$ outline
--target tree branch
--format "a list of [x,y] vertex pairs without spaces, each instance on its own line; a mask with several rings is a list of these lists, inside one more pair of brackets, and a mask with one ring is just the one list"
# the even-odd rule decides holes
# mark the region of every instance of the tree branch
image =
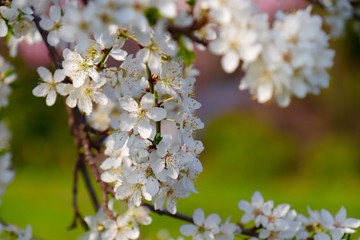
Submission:
[[78,191],[78,173],[80,169],[81,164],[83,161],[83,155],[79,155],[75,165],[74,171],[73,184],[72,195],[73,193],[72,207],[73,205],[74,215],[73,220],[70,226],[69,225],[69,229],[74,229],[77,225],[77,221],[78,219],[85,230],[87,230],[88,229],[87,224],[82,216],[78,207],[77,197]]
[[170,25],[168,26],[168,30],[174,39],[178,40],[179,39],[181,35],[183,35],[195,42],[203,45],[206,46],[208,45],[208,41],[199,37],[196,35],[196,31],[200,30],[202,28],[208,23],[207,19],[201,19],[203,20],[195,21],[194,22],[191,26],[183,28],[172,25]]
[[[98,183],[102,191],[103,208],[109,217],[114,218],[114,217],[111,211],[107,206],[108,200],[107,194],[115,195],[111,186],[101,180],[101,175],[91,150],[92,143],[88,131],[90,130],[85,118],[77,107],[73,108],[67,107],[69,124],[75,142],[79,150],[79,156],[83,155],[85,161],[89,164],[95,179]],[[186,28],[180,28],[170,25],[169,30],[176,40],[181,34],[185,35],[194,41],[207,46],[207,42],[194,35],[194,31],[198,30],[205,25],[205,21],[201,24],[197,23],[190,27]],[[40,18],[34,14],[34,21],[45,43],[56,68],[61,68],[62,59],[55,48],[51,46],[47,43],[47,37],[48,33],[40,28],[39,24]],[[166,216],[185,221],[190,223],[194,223],[193,218],[189,216],[180,213],[172,214],[166,210],[156,210],[154,206],[148,203],[143,203],[142,205],[148,208],[153,212],[157,214]],[[99,206],[95,193],[93,190],[89,177],[87,173],[85,163],[84,167],[80,167],[83,176],[93,203],[98,208]],[[259,236],[254,229],[243,229],[241,234],[249,236]],[[73,193],[77,193],[77,189],[73,189]]]

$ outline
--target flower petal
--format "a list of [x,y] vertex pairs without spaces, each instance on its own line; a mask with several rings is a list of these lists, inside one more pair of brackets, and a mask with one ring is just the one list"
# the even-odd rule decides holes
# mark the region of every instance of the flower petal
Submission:
[[138,109],[138,103],[132,98],[128,96],[124,96],[126,97],[121,98],[120,102],[120,106],[125,110],[129,112],[136,112]]
[[43,67],[39,67],[38,69],[37,67],[37,71],[43,81],[48,82],[52,82],[53,78],[51,73],[47,68]]
[[47,95],[46,102],[47,106],[51,106],[54,105],[54,104],[56,100],[57,95],[55,90],[52,89],[52,91],[51,89]]
[[154,107],[156,108],[152,108],[145,114],[147,115],[149,119],[151,119],[155,121],[160,121],[164,119],[167,115],[167,111],[165,109],[158,107]]

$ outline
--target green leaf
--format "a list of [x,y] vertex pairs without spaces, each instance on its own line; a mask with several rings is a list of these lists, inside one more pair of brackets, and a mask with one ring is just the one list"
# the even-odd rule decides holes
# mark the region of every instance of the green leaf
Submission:
[[154,25],[157,21],[159,19],[162,17],[161,14],[157,8],[148,8],[145,12],[145,16],[146,16],[148,21],[150,25]]
[[6,78],[16,73],[14,69],[10,69],[6,71],[3,73],[4,78]]
[[183,38],[179,38],[179,49],[178,56],[183,59],[186,66],[188,66],[195,61],[196,57],[195,53],[191,50],[190,50],[185,46]]
[[191,6],[192,7],[194,7],[196,3],[196,0],[187,0],[187,2],[186,0],[187,4]]
[[160,133],[157,133],[154,138],[153,143],[154,145],[158,145],[161,141],[163,138]]

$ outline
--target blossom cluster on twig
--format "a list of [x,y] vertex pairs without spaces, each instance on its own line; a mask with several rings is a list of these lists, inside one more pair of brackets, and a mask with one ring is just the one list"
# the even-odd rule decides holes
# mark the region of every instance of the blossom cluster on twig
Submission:
[[[83,220],[90,228],[84,239],[137,239],[140,235],[140,225],[150,225],[149,210],[191,222],[180,229],[182,233],[195,239],[233,239],[235,235],[242,235],[263,239],[343,239],[354,233],[360,224],[357,219],[346,219],[346,211],[343,207],[335,217],[325,210],[318,212],[309,209],[310,218],[298,214],[285,203],[275,207],[272,201],[265,202],[260,194],[256,192],[251,202],[240,201],[239,208],[246,213],[238,224],[231,223],[229,217],[224,223],[216,213],[205,218],[203,210],[196,209],[192,218],[177,215],[177,201],[197,192],[194,182],[203,170],[199,157],[204,148],[202,142],[195,137],[195,132],[205,126],[195,112],[202,106],[195,98],[194,88],[199,71],[193,67],[195,49],[208,49],[211,53],[220,56],[223,70],[229,74],[241,69],[245,74],[240,84],[239,89],[248,89],[261,104],[274,99],[280,106],[288,106],[293,96],[303,98],[309,93],[317,94],[329,84],[328,70],[333,64],[334,52],[329,45],[330,36],[323,28],[323,18],[313,13],[313,6],[290,13],[278,12],[274,21],[270,22],[267,14],[258,10],[251,0],[214,0],[188,1],[185,7],[179,7],[176,0],[108,0],[76,1],[24,0],[0,1],[0,37],[4,37],[10,49],[10,56],[16,55],[18,45],[22,40],[31,43],[44,40],[56,69],[41,67],[37,69],[41,81],[33,90],[34,96],[46,98],[46,105],[51,106],[55,104],[58,94],[64,97],[69,111],[69,121],[79,152],[78,166],[82,166],[82,175],[87,176],[84,160],[88,164],[103,193],[103,208],[99,208],[96,217],[87,217]],[[344,29],[345,21],[351,18],[356,10],[350,0],[340,0],[335,3],[331,1],[315,1],[329,13],[325,18],[325,23],[332,26],[331,36],[338,36]],[[15,76],[10,65],[0,57],[0,107],[7,105],[7,97],[10,92],[9,86]],[[12,172],[8,170],[10,154],[1,155],[0,176],[4,185],[12,180]],[[107,203],[109,195],[112,200],[116,199],[126,203],[128,210],[121,214]],[[128,41],[136,43],[138,49],[133,52],[126,51],[125,45]],[[0,133],[1,141],[6,149],[6,129]],[[74,196],[75,215],[81,216]],[[254,224],[253,228],[244,228],[251,220]],[[91,196],[95,206],[99,205],[95,196]],[[93,188],[88,180],[88,188]],[[0,184],[0,195],[3,188]]]

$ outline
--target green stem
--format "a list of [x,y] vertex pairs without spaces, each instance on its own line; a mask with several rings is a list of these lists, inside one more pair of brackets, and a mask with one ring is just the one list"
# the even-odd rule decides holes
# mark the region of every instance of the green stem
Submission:
[[[158,106],[159,100],[158,94],[155,90],[154,88],[154,84],[155,78],[154,80],[150,69],[146,63],[146,69],[149,86],[149,90],[154,96],[155,107],[156,106]],[[156,129],[156,137],[161,137],[161,121],[157,121],[156,123],[155,121]]]
[[112,49],[112,47],[108,48],[107,48],[103,50],[101,55],[100,57],[100,61],[98,65],[97,65],[99,69],[103,69],[105,66],[106,61]]

